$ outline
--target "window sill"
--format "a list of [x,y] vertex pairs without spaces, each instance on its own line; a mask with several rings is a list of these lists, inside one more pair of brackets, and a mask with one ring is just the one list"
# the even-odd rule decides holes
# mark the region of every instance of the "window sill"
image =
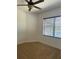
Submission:
[[43,36],[47,37],[51,37],[56,39],[60,39],[62,38],[52,36],[44,35]]

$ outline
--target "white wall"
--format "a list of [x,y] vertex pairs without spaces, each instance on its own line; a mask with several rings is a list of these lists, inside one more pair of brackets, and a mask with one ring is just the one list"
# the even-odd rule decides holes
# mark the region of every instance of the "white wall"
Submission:
[[49,45],[53,46],[57,48],[60,48],[61,50],[61,39],[54,38],[45,36],[42,35],[42,31],[43,29],[42,24],[43,26],[42,22],[43,18],[55,16],[61,15],[61,12],[60,8],[55,8],[57,9],[53,9],[49,11],[45,12],[39,14],[38,26],[38,30],[39,34],[38,33],[39,37],[39,41]]
[[36,15],[31,13],[27,13],[19,9],[17,9],[17,33],[18,31],[17,36],[17,42],[18,44],[24,42],[30,42],[38,40],[37,39],[37,33],[36,28],[37,30],[36,26],[37,22],[37,19]]
[[47,17],[56,16],[61,14],[61,12],[60,8],[56,8],[58,9],[53,9],[49,11],[38,14],[27,13],[23,11],[18,9],[17,11],[18,13],[17,14],[17,18],[18,22],[17,20],[18,24],[18,32],[17,30],[18,33],[17,38],[18,36],[18,41],[17,39],[18,43],[26,42],[30,42],[37,41],[42,42],[49,45],[53,46],[57,48],[61,48],[61,39],[56,39],[51,37],[47,37],[42,35],[42,29],[43,31],[42,22],[43,18]]

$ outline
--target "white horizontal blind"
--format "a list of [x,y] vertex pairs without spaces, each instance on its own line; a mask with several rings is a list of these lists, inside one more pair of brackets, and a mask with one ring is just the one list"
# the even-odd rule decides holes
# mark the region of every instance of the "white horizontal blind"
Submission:
[[43,20],[43,35],[52,36],[53,36],[53,25],[52,27],[54,19],[54,18],[50,19],[47,19]]
[[61,37],[61,17],[56,17],[55,20],[55,37]]
[[47,18],[43,20],[43,35],[55,37],[61,38],[61,17],[50,17],[52,18]]

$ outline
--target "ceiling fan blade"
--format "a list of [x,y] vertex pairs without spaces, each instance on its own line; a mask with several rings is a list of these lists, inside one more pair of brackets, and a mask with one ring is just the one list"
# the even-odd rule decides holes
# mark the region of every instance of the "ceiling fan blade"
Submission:
[[29,10],[30,12],[32,8],[29,8]]
[[28,6],[29,9],[27,10],[31,11],[32,7],[31,5],[28,5]]
[[32,0],[29,1],[32,2]]
[[24,0],[28,3],[30,1],[26,0]]
[[16,6],[29,6],[26,4],[19,4]]
[[36,6],[34,6],[35,8],[40,9],[42,9]]
[[37,4],[43,2],[44,2],[44,0],[40,0],[35,2],[32,4]]

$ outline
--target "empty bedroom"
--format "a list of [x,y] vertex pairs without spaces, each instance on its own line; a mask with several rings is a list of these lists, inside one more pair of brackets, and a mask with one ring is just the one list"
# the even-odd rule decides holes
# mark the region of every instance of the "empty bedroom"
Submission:
[[17,0],[17,59],[61,59],[61,0]]

